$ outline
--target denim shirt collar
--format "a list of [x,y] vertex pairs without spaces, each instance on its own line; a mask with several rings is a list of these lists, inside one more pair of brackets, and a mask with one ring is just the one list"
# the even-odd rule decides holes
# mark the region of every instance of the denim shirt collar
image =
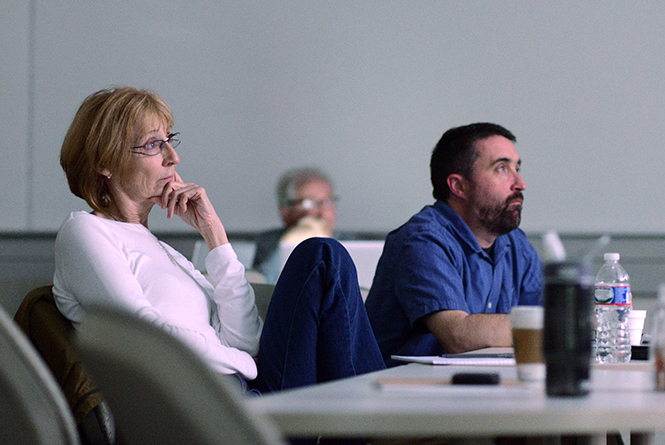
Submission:
[[[443,215],[451,224],[454,230],[462,241],[463,241],[476,253],[489,258],[489,257],[479,244],[475,235],[464,220],[446,203],[442,201],[436,201],[432,207]],[[494,259],[490,258],[494,263],[503,257],[508,251],[511,244],[509,235],[501,235],[495,240],[494,247]]]

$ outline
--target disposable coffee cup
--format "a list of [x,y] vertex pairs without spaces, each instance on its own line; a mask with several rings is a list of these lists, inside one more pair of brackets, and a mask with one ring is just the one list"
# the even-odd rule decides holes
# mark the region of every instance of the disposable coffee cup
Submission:
[[630,337],[630,341],[631,345],[640,345],[642,341],[642,335],[646,317],[646,310],[630,310],[628,317],[628,328]]
[[543,318],[544,312],[542,307],[538,306],[516,306],[511,309],[509,316],[512,327],[513,343],[518,376],[519,380],[526,383],[535,382],[544,382],[546,373],[546,369],[542,346]]

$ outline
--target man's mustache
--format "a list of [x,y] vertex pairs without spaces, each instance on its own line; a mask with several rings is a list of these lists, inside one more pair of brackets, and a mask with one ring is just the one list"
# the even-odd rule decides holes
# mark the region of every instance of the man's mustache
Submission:
[[524,197],[522,192],[516,192],[508,197],[506,200],[506,207],[507,207],[513,202],[519,200],[524,201]]

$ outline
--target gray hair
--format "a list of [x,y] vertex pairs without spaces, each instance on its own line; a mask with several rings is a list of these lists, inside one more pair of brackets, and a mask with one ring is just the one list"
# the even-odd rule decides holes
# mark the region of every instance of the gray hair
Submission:
[[319,180],[327,183],[332,188],[332,183],[328,176],[322,171],[320,169],[313,167],[303,167],[289,170],[282,174],[276,186],[276,194],[279,207],[288,206],[294,197],[296,188],[300,185],[315,180]]

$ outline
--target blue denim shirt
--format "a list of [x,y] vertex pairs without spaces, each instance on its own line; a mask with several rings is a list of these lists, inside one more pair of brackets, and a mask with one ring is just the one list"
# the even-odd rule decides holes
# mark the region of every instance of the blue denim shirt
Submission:
[[424,315],[443,310],[462,310],[469,314],[484,313],[508,313],[513,305],[542,305],[542,263],[523,231],[518,229],[496,239],[491,258],[480,246],[472,231],[450,206],[438,200],[434,205],[425,207],[405,224],[388,235],[385,245],[366,304],[368,315],[387,366],[398,364],[390,360],[390,355],[438,355],[445,352],[422,322]]

